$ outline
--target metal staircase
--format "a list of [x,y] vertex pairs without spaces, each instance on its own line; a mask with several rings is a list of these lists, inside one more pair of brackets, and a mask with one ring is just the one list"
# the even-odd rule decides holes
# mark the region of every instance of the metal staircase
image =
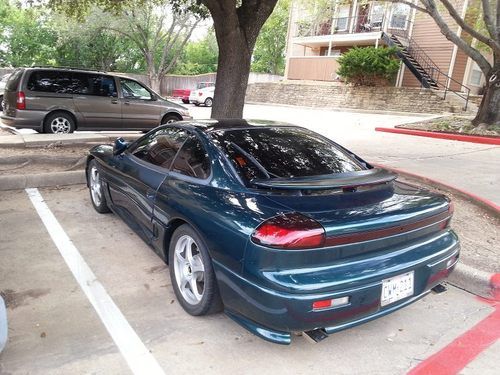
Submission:
[[[389,34],[382,32],[382,38],[387,45],[397,47],[397,55],[403,62],[417,79],[421,83],[422,87],[443,91],[443,99],[445,100],[448,92],[452,93],[464,101],[464,110],[467,110],[470,93],[470,88],[467,87],[441,71],[438,67],[419,45],[410,37],[406,35],[399,36],[394,33]],[[450,89],[452,84],[459,89],[455,90]]]

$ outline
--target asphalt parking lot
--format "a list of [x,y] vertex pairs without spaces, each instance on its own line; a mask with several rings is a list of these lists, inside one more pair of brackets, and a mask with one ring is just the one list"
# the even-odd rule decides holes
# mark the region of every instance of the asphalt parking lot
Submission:
[[[195,318],[185,313],[174,298],[166,265],[120,220],[112,214],[100,215],[93,210],[85,186],[60,189],[39,189],[40,195],[96,279],[87,280],[88,286],[101,285],[137,338],[147,349],[149,358],[134,357],[137,353],[123,351],[123,343],[135,340],[125,334],[113,340],[109,332],[117,327],[104,326],[102,318],[76,280],[82,270],[77,262],[71,272],[60,251],[62,237],[51,238],[39,215],[26,191],[7,191],[0,194],[0,286],[9,303],[9,343],[0,357],[0,374],[131,374],[130,363],[147,363],[152,360],[165,373],[278,373],[303,374],[307,373],[368,374],[403,374],[419,365],[417,373],[435,373],[441,363],[466,361],[461,374],[495,374],[499,371],[491,365],[500,361],[500,346],[498,341],[487,349],[481,348],[481,338],[495,310],[493,306],[462,290],[450,286],[446,293],[429,295],[411,306],[375,321],[335,334],[318,344],[311,344],[304,337],[296,336],[290,346],[280,346],[266,342],[250,334],[223,314]],[[454,348],[469,345],[465,357],[457,358]],[[106,301],[96,301],[106,308]],[[118,313],[110,310],[111,318]]]

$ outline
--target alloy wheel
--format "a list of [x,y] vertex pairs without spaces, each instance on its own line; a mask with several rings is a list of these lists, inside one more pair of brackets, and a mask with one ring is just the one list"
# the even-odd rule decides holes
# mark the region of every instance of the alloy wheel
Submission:
[[100,178],[99,173],[96,167],[94,166],[93,166],[90,171],[90,188],[92,199],[94,203],[96,206],[100,206],[102,201],[102,187]]
[[59,134],[65,134],[70,132],[71,126],[71,125],[68,119],[64,117],[56,117],[51,121],[50,126],[52,133]]
[[198,246],[192,237],[188,235],[182,235],[177,241],[175,246],[174,263],[174,270],[176,282],[180,292],[185,301],[192,305],[196,305],[202,300],[205,289],[205,271],[202,258],[202,253],[199,251]]

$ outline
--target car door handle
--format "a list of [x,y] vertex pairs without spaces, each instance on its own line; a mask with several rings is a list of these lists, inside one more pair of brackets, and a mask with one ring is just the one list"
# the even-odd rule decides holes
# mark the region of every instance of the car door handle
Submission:
[[112,99],[111,102],[113,104],[118,104],[118,100],[116,99]]
[[124,104],[126,105],[130,105],[130,101],[125,101]]

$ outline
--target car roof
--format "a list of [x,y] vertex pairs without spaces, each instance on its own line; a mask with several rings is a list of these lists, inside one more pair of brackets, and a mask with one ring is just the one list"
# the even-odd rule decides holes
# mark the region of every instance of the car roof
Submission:
[[265,120],[243,119],[208,119],[206,120],[197,120],[186,122],[181,122],[183,125],[190,126],[207,133],[222,130],[236,130],[258,128],[281,127],[287,127],[298,128],[298,126],[283,122]]

